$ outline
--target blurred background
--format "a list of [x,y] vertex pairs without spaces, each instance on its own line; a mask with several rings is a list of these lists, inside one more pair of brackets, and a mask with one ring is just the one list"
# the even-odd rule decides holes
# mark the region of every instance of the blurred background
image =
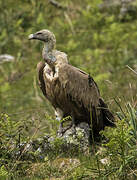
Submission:
[[57,49],[68,54],[68,59],[71,64],[91,74],[97,83],[101,92],[102,96],[109,105],[111,110],[115,113],[118,107],[116,104],[115,99],[119,101],[122,104],[129,101],[135,107],[137,103],[137,75],[129,67],[137,72],[137,0],[84,0],[43,0],[0,0],[0,113],[5,113],[11,117],[12,121],[20,121],[24,122],[24,126],[33,132],[34,130],[28,127],[40,126],[40,133],[51,131],[55,124],[53,110],[49,102],[44,97],[37,84],[36,65],[42,59],[41,55],[43,44],[37,41],[28,41],[28,35],[42,29],[48,29],[54,33],[57,39]]

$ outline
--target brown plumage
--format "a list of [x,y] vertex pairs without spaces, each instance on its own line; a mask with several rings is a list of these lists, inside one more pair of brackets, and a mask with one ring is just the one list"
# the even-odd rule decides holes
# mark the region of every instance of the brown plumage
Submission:
[[112,114],[103,100],[100,96],[100,93],[96,83],[91,76],[79,69],[69,64],[68,63],[67,56],[65,53],[55,50],[55,45],[56,41],[55,37],[53,33],[47,30],[42,30],[38,32],[29,36],[29,39],[36,39],[40,40],[44,42],[44,46],[42,54],[45,62],[39,62],[37,66],[38,75],[38,79],[40,87],[45,97],[50,101],[52,105],[55,109],[57,116],[58,114],[58,119],[62,119],[62,118],[70,115],[72,117],[72,121],[75,125],[83,121],[89,123],[92,127],[93,133],[95,136],[98,135],[100,130],[104,129],[105,126],[114,126],[114,118]]

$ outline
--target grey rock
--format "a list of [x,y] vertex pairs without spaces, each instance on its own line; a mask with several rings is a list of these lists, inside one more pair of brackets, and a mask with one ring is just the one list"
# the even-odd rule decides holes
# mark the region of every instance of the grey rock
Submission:
[[84,122],[82,122],[75,127],[71,127],[66,130],[62,136],[58,135],[55,137],[48,135],[45,136],[37,139],[33,141],[20,143],[17,147],[13,154],[13,157],[19,158],[23,160],[24,160],[28,159],[33,161],[38,160],[44,160],[44,157],[51,153],[55,154],[58,153],[70,153],[72,149],[73,151],[73,155],[76,154],[78,153],[76,152],[87,152],[87,151],[89,147],[89,143],[90,129],[88,124]]
[[7,54],[4,54],[0,55],[0,64],[4,63],[5,62],[13,62],[15,59],[15,57],[11,55]]

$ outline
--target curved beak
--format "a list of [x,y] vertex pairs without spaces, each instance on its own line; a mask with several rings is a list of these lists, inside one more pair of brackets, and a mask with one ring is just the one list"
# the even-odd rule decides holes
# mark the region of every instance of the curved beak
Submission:
[[34,34],[30,34],[28,37],[29,40],[34,39],[35,39],[35,35]]

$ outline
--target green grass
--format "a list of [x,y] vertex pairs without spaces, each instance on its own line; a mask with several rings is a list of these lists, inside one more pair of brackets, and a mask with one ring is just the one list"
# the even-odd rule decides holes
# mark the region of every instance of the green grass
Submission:
[[[35,179],[63,179],[67,180],[78,179],[102,179],[107,180],[136,179],[137,169],[136,155],[137,135],[137,115],[136,110],[137,100],[137,85],[136,74],[137,68],[136,64],[137,60],[137,34],[136,30],[137,24],[136,14],[137,4],[137,0],[131,5],[131,11],[127,13],[123,19],[119,19],[119,8],[100,9],[99,7],[103,0],[97,0],[93,1],[89,0],[60,0],[59,3],[68,7],[68,9],[64,10],[57,8],[49,3],[49,1],[38,0],[26,0],[22,1],[16,0],[0,0],[0,20],[1,24],[0,33],[0,54],[12,54],[15,58],[15,62],[0,64],[0,180]],[[12,155],[19,151],[18,144],[24,142],[28,143],[42,137],[47,134],[51,134],[55,136],[58,126],[53,115],[53,109],[50,104],[43,96],[37,85],[36,70],[36,65],[41,59],[42,44],[28,41],[28,35],[37,31],[45,28],[50,30],[55,33],[57,40],[57,49],[62,51],[68,54],[69,63],[91,74],[97,83],[101,92],[101,95],[112,111],[115,114],[117,127],[112,129],[106,128],[102,135],[106,136],[107,142],[99,144],[93,144],[91,148],[91,152],[85,152],[85,154],[73,150],[68,153],[60,152],[61,142],[57,139],[55,152],[44,155],[44,159],[40,161],[38,152],[29,151],[29,159],[22,160],[21,156],[26,154],[23,146],[19,156]],[[38,140],[37,147],[41,143]],[[106,164],[101,163],[106,161]]]
[[[0,131],[1,150],[0,157],[0,178],[3,179],[43,179],[63,179],[68,180],[75,179],[73,180],[82,179],[99,179],[110,180],[117,179],[121,180],[136,179],[137,175],[137,164],[136,160],[137,154],[136,150],[137,134],[137,118],[135,109],[131,106],[130,102],[123,107],[117,102],[120,110],[117,114],[116,121],[117,128],[107,128],[100,133],[106,137],[106,141],[99,144],[93,144],[91,148],[92,151],[83,153],[79,152],[60,152],[61,145],[61,141],[55,142],[56,146],[56,150],[46,155],[42,161],[39,161],[38,154],[34,152],[30,152],[29,156],[33,156],[32,160],[23,160],[20,156],[16,157],[10,156],[15,151],[20,151],[15,144],[19,143],[16,135],[20,128],[20,124],[14,122],[5,114],[1,114],[0,123],[2,128]],[[36,135],[34,131],[34,135],[30,137],[28,141],[28,135],[21,140],[29,142]],[[20,155],[22,156],[25,150],[23,150]]]

